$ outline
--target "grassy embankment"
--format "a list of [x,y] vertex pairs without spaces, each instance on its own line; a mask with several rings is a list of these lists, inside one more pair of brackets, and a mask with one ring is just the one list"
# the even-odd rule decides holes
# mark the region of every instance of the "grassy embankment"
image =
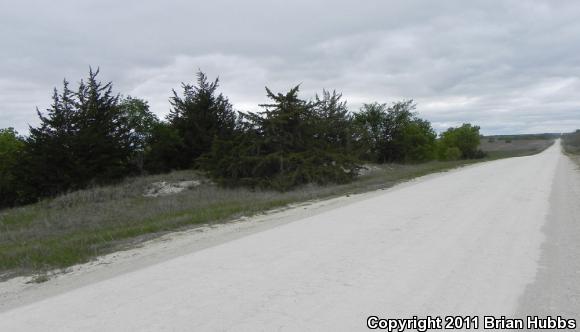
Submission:
[[[125,248],[168,232],[202,224],[223,222],[304,201],[358,193],[392,186],[400,182],[424,175],[482,161],[537,153],[549,146],[551,141],[544,140],[534,145],[497,141],[493,144],[484,144],[483,149],[489,149],[491,155],[484,160],[450,161],[436,161],[413,165],[390,164],[373,166],[353,183],[323,187],[309,186],[287,192],[257,191],[242,188],[230,189],[222,188],[205,181],[202,175],[194,171],[181,171],[167,174],[128,179],[119,185],[89,189],[75,192],[28,206],[0,211],[0,280],[19,275],[44,272],[50,270],[64,268],[87,261],[97,256]],[[143,194],[152,183],[160,181],[173,182],[200,179],[201,185],[174,195],[144,198]]]
[[568,155],[573,160],[580,165],[580,130],[575,131],[577,132],[565,134],[562,137],[562,143],[564,150]]
[[575,131],[577,132],[565,134],[562,137],[563,145],[564,149],[567,153],[579,155],[580,153],[580,130]]

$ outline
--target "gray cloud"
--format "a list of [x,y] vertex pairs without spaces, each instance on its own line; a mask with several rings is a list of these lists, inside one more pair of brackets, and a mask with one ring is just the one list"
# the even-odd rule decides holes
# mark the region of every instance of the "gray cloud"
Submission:
[[364,102],[388,102],[403,98],[414,98],[418,103],[418,111],[439,129],[469,121],[479,124],[485,133],[515,133],[568,131],[580,127],[580,6],[577,1],[387,1],[371,0],[357,3],[353,1],[231,1],[221,0],[199,3],[195,1],[62,1],[37,1],[3,2],[0,7],[0,127],[12,126],[25,133],[29,124],[37,124],[35,106],[43,109],[49,106],[52,87],[59,87],[64,77],[74,82],[85,76],[89,66],[100,66],[102,80],[112,80],[117,91],[147,99],[155,112],[162,116],[168,112],[171,89],[194,79],[193,73],[200,67],[211,76],[220,76],[223,91],[239,110],[257,110],[257,104],[265,101],[264,85],[282,91],[300,82],[304,97],[310,97],[324,88],[341,90],[354,111]]

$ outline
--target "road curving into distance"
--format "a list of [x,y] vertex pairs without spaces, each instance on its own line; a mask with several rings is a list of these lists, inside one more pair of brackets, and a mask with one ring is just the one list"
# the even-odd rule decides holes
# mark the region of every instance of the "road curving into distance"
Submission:
[[[487,162],[401,185],[350,204],[95,283],[0,313],[0,331],[341,331],[366,331],[367,317],[373,315],[383,318],[406,318],[430,315],[490,315],[514,317],[547,312],[543,306],[549,301],[552,314],[578,304],[578,297],[560,298],[567,294],[577,294],[579,271],[559,272],[569,259],[580,260],[573,252],[562,259],[549,247],[563,236],[580,235],[567,228],[578,227],[578,210],[571,211],[580,204],[580,170],[562,153],[559,142],[538,155]],[[559,292],[547,286],[554,284],[572,285]],[[557,225],[562,231],[550,232],[550,226],[557,220],[567,221]],[[573,308],[567,314],[580,312]],[[561,264],[549,263],[559,259]]]

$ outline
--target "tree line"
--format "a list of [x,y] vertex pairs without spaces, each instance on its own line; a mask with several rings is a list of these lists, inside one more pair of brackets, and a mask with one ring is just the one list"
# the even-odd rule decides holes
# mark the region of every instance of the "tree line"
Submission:
[[260,105],[261,112],[240,112],[235,110],[226,96],[218,92],[219,79],[211,80],[202,72],[198,72],[194,84],[183,83],[179,92],[174,90],[170,100],[171,110],[165,120],[158,119],[143,99],[115,94],[111,82],[103,83],[98,80],[98,71],[90,70],[87,78],[81,81],[74,90],[65,79],[61,90],[54,89],[51,106],[43,112],[37,111],[41,124],[30,128],[30,134],[24,138],[11,128],[0,129],[0,207],[30,203],[46,197],[95,185],[113,183],[129,176],[169,172],[173,170],[195,168],[205,172],[219,184],[233,186],[237,185],[284,190],[308,183],[344,183],[354,179],[364,163],[416,163],[437,159],[446,160],[483,157],[483,153],[477,149],[479,144],[479,127],[468,124],[449,129],[438,136],[428,121],[417,116],[415,103],[410,99],[389,104],[375,102],[364,104],[358,112],[350,112],[341,94],[324,90],[311,100],[301,99],[298,85],[283,94],[266,89],[267,103]]

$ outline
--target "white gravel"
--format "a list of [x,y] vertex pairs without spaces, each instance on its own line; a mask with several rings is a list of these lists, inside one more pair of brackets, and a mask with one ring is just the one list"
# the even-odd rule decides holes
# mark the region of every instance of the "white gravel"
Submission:
[[[556,174],[564,171],[566,176],[577,176],[576,170],[556,166],[564,159],[558,143],[539,155],[488,162],[437,176],[430,176],[392,189],[328,203],[328,207],[301,214],[299,220],[274,223],[276,227],[232,228],[232,232],[216,230],[216,238],[198,248],[187,247],[182,256],[129,269],[118,268],[117,273],[66,288],[66,276],[55,283],[37,286],[31,292],[42,296],[21,295],[29,300],[18,303],[18,294],[6,292],[4,311],[0,313],[0,331],[346,331],[365,330],[367,315],[405,318],[414,315],[496,314],[510,316],[517,312],[518,300],[536,276],[544,235],[542,230],[550,210],[550,196]],[[177,241],[181,247],[189,235]],[[240,236],[232,235],[236,230],[243,229]],[[46,291],[51,288],[60,287],[58,292]],[[565,216],[569,211],[557,211]]]

